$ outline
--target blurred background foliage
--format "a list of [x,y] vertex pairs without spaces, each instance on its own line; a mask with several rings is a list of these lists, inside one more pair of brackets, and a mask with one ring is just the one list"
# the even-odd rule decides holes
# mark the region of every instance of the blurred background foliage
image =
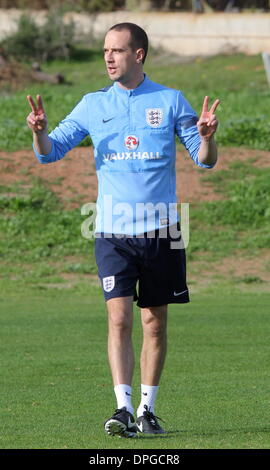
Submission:
[[258,9],[264,11],[269,11],[269,0],[75,0],[0,0],[0,8],[19,8],[42,9],[48,9],[57,5],[62,6],[65,10],[95,12],[102,12],[119,10],[123,9],[128,10],[139,10],[186,11],[206,12],[210,10],[217,11],[240,11],[244,9]]
[[22,62],[26,62],[30,60],[35,60],[42,62],[54,59],[70,59],[75,46],[74,41],[74,35],[75,31],[74,22],[64,23],[61,9],[57,8],[51,8],[47,14],[44,24],[40,26],[37,25],[32,16],[24,13],[19,18],[16,32],[5,38],[0,44],[0,50],[5,56]]

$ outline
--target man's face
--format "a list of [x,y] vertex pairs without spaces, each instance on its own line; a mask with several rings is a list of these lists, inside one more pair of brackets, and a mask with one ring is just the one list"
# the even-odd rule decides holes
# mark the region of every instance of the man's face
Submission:
[[127,30],[118,31],[112,30],[106,34],[104,45],[104,57],[108,74],[111,80],[120,82],[124,84],[132,80],[137,73],[142,59],[143,49],[132,50],[130,43],[130,32]]

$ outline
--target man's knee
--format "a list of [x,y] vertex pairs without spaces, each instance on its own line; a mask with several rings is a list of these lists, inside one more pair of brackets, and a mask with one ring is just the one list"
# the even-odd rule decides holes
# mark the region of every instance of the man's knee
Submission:
[[132,304],[126,300],[116,299],[112,299],[107,302],[108,316],[109,327],[115,330],[124,331],[132,329]]
[[148,335],[152,337],[160,338],[166,335],[167,319],[167,306],[160,307],[155,307],[144,309],[142,309],[142,323],[144,334]]
[[109,326],[114,329],[119,330],[127,330],[132,328],[132,322],[128,315],[126,315],[126,312],[110,312],[109,315]]

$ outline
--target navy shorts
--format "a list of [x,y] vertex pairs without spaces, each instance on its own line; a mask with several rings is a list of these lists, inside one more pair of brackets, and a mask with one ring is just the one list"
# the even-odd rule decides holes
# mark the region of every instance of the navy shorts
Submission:
[[148,233],[138,237],[98,234],[95,243],[95,253],[99,276],[106,301],[112,298],[119,297],[132,296],[140,308],[165,305],[171,303],[189,303],[189,295],[186,283],[186,258],[184,248],[179,248],[181,241],[181,235],[179,230],[176,239],[166,227],[166,236],[160,234],[159,230],[153,232],[150,238]]

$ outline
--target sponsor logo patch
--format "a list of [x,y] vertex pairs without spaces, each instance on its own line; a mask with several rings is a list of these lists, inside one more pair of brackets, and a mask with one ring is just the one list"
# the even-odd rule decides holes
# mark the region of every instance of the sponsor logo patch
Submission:
[[124,144],[125,142],[125,147],[130,150],[136,150],[139,144],[139,142],[138,138],[134,135],[128,135],[125,139]]
[[155,128],[160,126],[163,120],[163,109],[161,108],[152,108],[150,109],[146,109],[146,117],[147,125],[148,123],[151,127]]
[[133,151],[131,152],[120,152],[108,154],[103,154],[103,159],[104,161],[123,160],[151,160],[160,159],[163,157],[158,153],[160,152],[139,152]]

